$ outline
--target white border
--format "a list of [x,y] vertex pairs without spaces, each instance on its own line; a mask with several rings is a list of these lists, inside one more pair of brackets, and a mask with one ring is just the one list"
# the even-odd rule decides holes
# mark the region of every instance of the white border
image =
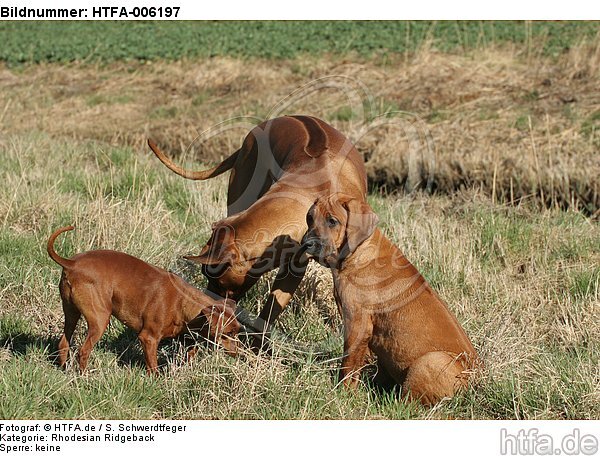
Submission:
[[342,1],[306,0],[289,1],[279,0],[227,0],[200,2],[192,0],[154,0],[150,1],[134,0],[86,0],[82,1],[68,0],[4,0],[0,6],[38,8],[88,8],[104,6],[128,7],[141,6],[181,6],[180,14],[177,19],[188,20],[290,20],[294,19],[309,20],[321,19],[330,20],[524,20],[600,20],[600,1],[580,0],[559,1],[555,0],[541,1],[508,0],[489,2],[478,0],[413,0],[407,1],[379,0],[352,0]]
[[[598,442],[600,438],[600,421],[358,421],[126,421],[0,421],[3,428],[0,433],[6,435],[6,424],[21,426],[38,424],[39,432],[26,432],[21,435],[44,435],[49,445],[60,445],[60,451],[53,454],[82,456],[143,454],[143,456],[173,454],[236,454],[270,456],[305,454],[359,455],[455,455],[468,456],[526,454],[544,454],[538,446],[544,436],[552,440],[552,455],[585,454],[598,454]],[[117,431],[120,424],[128,426],[156,425],[185,426],[185,431],[175,433],[167,432],[151,432]],[[98,435],[103,439],[99,442],[59,443],[50,441],[51,435],[57,433],[56,426],[62,429],[58,433],[64,436]],[[106,441],[107,425],[113,426],[110,434],[124,436],[155,436],[152,442],[132,442],[122,443]],[[595,452],[569,452],[576,436],[580,443],[587,437],[587,444],[595,442]],[[12,452],[7,454],[37,454],[33,448],[28,452]],[[94,431],[89,430],[89,426],[96,426]],[[6,444],[15,442],[0,442]]]

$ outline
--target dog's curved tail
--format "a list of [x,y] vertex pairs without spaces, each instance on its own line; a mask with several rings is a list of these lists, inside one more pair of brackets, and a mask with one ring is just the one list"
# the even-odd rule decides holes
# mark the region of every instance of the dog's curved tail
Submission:
[[54,243],[57,237],[64,232],[73,230],[75,228],[72,226],[66,226],[61,228],[60,228],[53,233],[48,240],[47,245],[47,251],[50,257],[58,264],[63,267],[67,267],[73,264],[73,261],[62,257],[57,254],[54,249]]
[[240,150],[238,150],[214,167],[206,170],[198,171],[191,171],[181,167],[176,164],[159,149],[156,143],[152,139],[147,140],[148,145],[160,161],[169,169],[179,175],[187,179],[196,180],[203,180],[215,177],[231,169],[234,165]]

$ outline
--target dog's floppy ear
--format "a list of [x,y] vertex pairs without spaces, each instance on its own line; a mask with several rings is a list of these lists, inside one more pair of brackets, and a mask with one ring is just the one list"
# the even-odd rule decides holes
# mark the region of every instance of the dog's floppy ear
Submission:
[[363,242],[372,235],[379,220],[377,216],[366,202],[353,198],[341,203],[348,213],[346,229],[346,248],[350,254]]
[[185,256],[184,258],[194,262],[206,265],[212,265],[233,264],[237,262],[241,259],[240,253],[235,243],[235,235],[233,229],[227,225],[213,226],[213,232],[208,242],[197,256]]
[[230,304],[225,301],[214,301],[211,305],[203,307],[201,311],[214,332],[218,331],[219,332],[223,331],[226,327],[231,327],[231,329],[239,329],[239,324],[235,315],[235,304]]
[[239,256],[236,246],[233,245],[229,246],[222,246],[216,254],[215,252],[207,246],[205,246],[198,256],[184,256],[185,259],[200,264],[212,266],[226,264],[231,265],[239,261]]

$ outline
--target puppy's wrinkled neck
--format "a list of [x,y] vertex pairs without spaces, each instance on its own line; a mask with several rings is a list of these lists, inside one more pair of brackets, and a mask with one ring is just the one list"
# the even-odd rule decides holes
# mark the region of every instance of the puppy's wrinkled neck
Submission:
[[374,261],[380,260],[386,257],[391,250],[398,250],[383,234],[377,227],[372,235],[359,245],[354,251],[343,256],[338,263],[337,268],[340,273],[346,273],[355,274],[365,269],[370,269]]
[[[371,300],[374,296],[378,296],[378,300],[394,299],[397,294],[394,290],[398,285],[400,290],[408,290],[422,285],[424,280],[421,275],[394,244],[377,228],[374,233],[361,244],[336,268],[332,270],[336,287],[352,294],[360,294],[365,301]],[[370,295],[368,291],[377,291],[377,295]],[[384,289],[389,291],[390,296],[383,292]]]

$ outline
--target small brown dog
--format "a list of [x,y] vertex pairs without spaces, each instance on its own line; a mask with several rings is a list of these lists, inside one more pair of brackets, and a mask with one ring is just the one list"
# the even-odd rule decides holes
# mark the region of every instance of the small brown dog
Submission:
[[467,384],[470,372],[478,363],[478,356],[466,333],[444,303],[430,287],[422,276],[404,256],[376,227],[378,218],[366,203],[346,195],[337,194],[318,199],[308,212],[307,221],[309,228],[303,240],[304,249],[309,256],[333,270],[335,298],[343,318],[344,328],[344,350],[340,378],[347,386],[356,387],[360,371],[365,365],[369,349],[377,356],[378,376],[386,381],[402,385],[402,394],[419,400],[424,404],[433,404],[445,397],[452,397],[457,390]]
[[[237,352],[237,336],[240,326],[235,317],[233,308],[227,305],[226,301],[213,299],[187,283],[178,276],[153,266],[125,253],[109,250],[96,250],[78,254],[69,259],[62,258],[54,251],[54,241],[61,233],[72,230],[72,225],[59,229],[50,236],[47,245],[47,251],[51,258],[63,268],[59,286],[65,317],[64,333],[59,343],[59,366],[64,368],[68,354],[70,341],[82,313],[88,325],[87,337],[79,352],[79,365],[82,372],[86,369],[90,352],[105,331],[112,315],[136,332],[143,347],[148,372],[158,372],[157,349],[160,339],[173,337],[194,331],[206,338],[222,344],[228,353],[234,356]],[[195,352],[193,348],[188,354],[191,358]]]

